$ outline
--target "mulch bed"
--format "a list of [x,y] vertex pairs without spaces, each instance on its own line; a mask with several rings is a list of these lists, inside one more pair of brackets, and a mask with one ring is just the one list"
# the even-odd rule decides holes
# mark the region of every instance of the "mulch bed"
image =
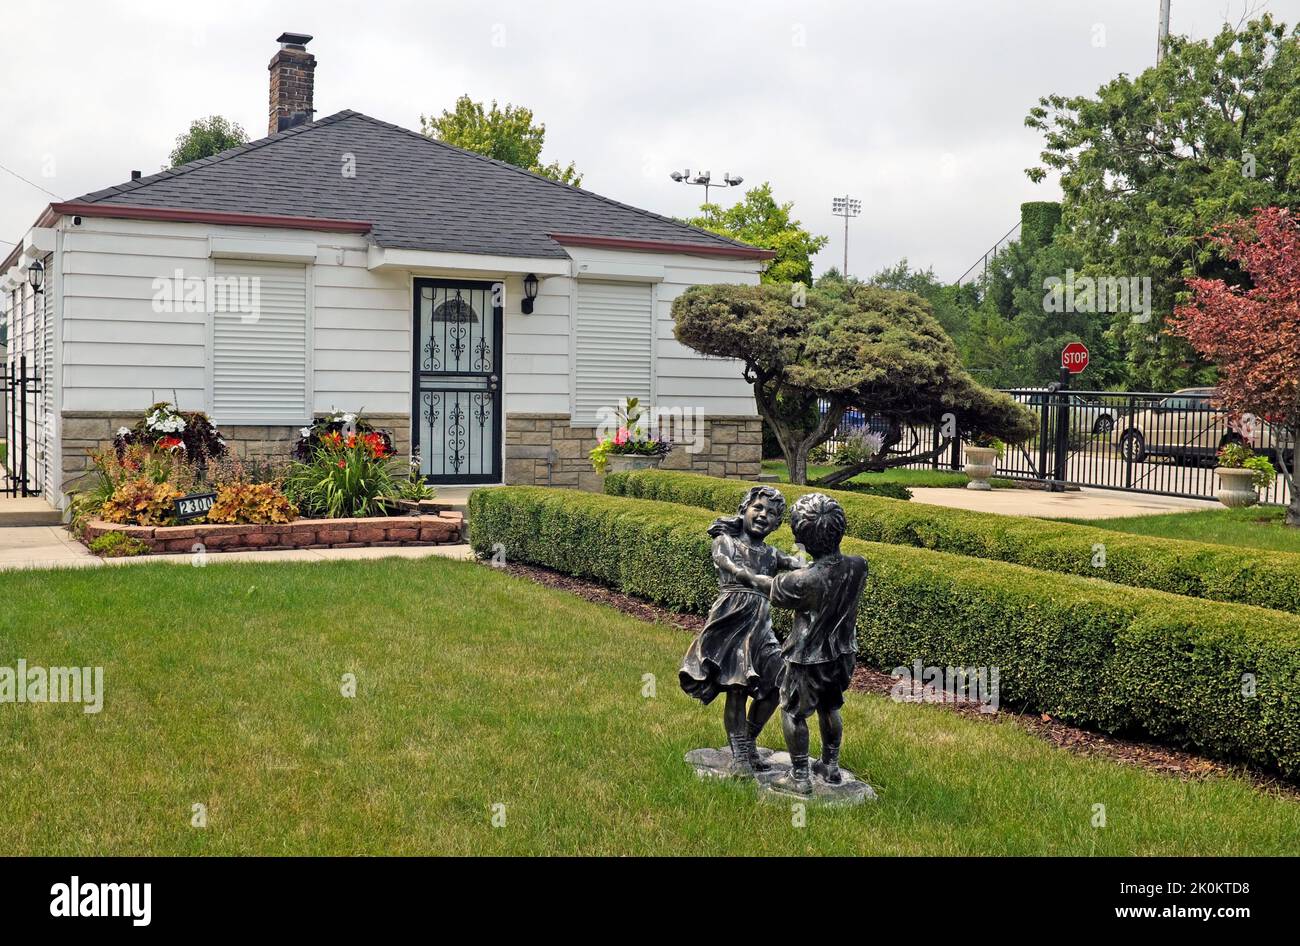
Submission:
[[[1185,779],[1237,776],[1247,779],[1263,790],[1300,799],[1300,784],[1240,765],[1229,764],[1152,742],[1103,734],[1064,723],[1045,713],[1024,712],[1002,707],[998,713],[981,713],[977,705],[946,703],[923,704],[992,723],[1009,721],[1058,747],[1080,755],[1100,757]],[[669,625],[694,635],[704,626],[704,616],[673,611],[592,582],[533,565],[507,564],[502,570],[546,586],[566,591],[592,602],[607,606],[640,620]],[[854,673],[851,690],[888,696],[898,680],[888,674],[859,664]]]

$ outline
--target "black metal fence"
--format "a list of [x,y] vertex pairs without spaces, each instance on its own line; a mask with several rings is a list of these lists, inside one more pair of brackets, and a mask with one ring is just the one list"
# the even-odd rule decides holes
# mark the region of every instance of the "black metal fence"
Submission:
[[41,421],[39,408],[43,404],[40,376],[28,366],[27,359],[23,354],[14,365],[5,365],[3,383],[5,393],[7,442],[5,451],[4,470],[0,475],[0,494],[17,498],[40,495],[42,478],[39,469],[41,452],[32,450],[32,444],[39,436]]
[[[1037,389],[1007,389],[1007,393],[1038,415],[1037,432],[1024,443],[1006,446],[996,464],[994,476],[1043,483],[1055,488],[1079,486],[1212,500],[1218,487],[1214,470],[1218,450],[1230,442],[1243,443],[1272,462],[1279,475],[1259,492],[1262,504],[1287,504],[1290,490],[1281,469],[1294,463],[1295,440],[1266,419],[1247,416],[1235,423],[1211,404],[1212,388],[1190,389],[1172,393]],[[848,411],[827,447],[832,455],[851,436],[865,429],[883,431],[884,420]],[[940,442],[940,428],[908,429],[898,449],[914,454],[930,451]],[[910,463],[908,467],[960,470],[965,462],[960,443],[937,458]]]

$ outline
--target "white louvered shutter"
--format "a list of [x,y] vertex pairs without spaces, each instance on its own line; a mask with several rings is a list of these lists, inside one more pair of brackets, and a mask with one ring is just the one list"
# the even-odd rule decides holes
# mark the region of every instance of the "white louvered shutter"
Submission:
[[[215,267],[213,329],[213,419],[217,424],[300,424],[310,419],[309,386],[309,327],[305,265],[218,259]],[[249,314],[248,302],[257,300],[257,312]],[[258,287],[254,297],[251,286]]]
[[574,424],[591,425],[597,422],[599,408],[616,408],[623,398],[639,398],[645,407],[652,399],[653,296],[650,284],[594,281],[582,279],[577,281],[576,311]]

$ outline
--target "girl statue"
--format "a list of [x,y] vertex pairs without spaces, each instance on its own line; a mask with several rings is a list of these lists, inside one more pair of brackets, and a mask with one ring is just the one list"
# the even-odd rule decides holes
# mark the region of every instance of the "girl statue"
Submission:
[[785,512],[785,498],[776,488],[760,485],[749,490],[740,504],[738,516],[718,518],[708,530],[713,537],[712,556],[719,582],[719,591],[703,629],[690,645],[678,675],[683,691],[707,705],[725,691],[724,722],[732,755],[731,773],[745,777],[771,768],[758,757],[755,740],[778,705],[780,676],[783,664],[781,648],[773,632],[768,595],[743,582],[741,574],[774,576],[780,571],[800,568],[804,563],[764,543],[767,536],[778,528]]

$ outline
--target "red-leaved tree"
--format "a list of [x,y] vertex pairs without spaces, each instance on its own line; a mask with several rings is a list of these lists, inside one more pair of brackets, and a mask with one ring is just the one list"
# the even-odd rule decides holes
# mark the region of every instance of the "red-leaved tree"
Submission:
[[1281,207],[1258,208],[1251,217],[1219,228],[1212,237],[1239,268],[1243,284],[1233,285],[1218,279],[1189,278],[1192,301],[1176,307],[1169,331],[1188,340],[1198,352],[1217,366],[1220,378],[1216,403],[1236,421],[1247,413],[1264,419],[1276,429],[1281,441],[1277,454],[1290,486],[1291,498],[1286,517],[1287,525],[1300,525],[1300,492],[1292,449],[1300,421],[1300,227],[1295,214]]

